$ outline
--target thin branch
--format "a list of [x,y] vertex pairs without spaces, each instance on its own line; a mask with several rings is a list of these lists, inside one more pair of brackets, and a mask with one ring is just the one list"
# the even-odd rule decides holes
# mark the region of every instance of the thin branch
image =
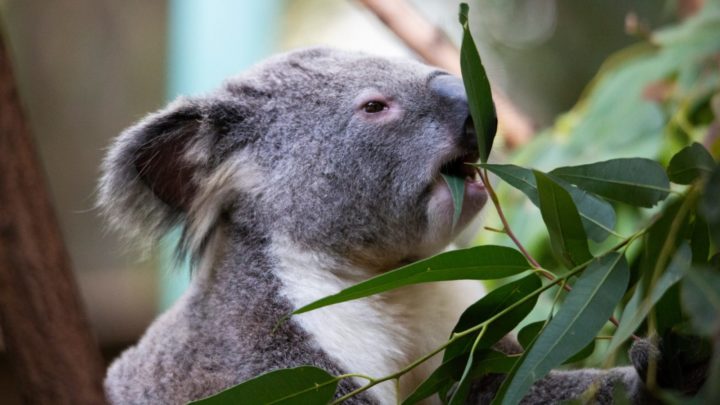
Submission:
[[[489,180],[486,170],[480,170],[478,167],[477,171],[488,192],[490,198],[494,205],[502,223],[503,224],[505,233],[511,238],[514,243],[535,269],[542,269],[542,267],[526,249],[514,234],[505,216],[496,193]],[[541,273],[545,275],[545,272]]]
[[[477,167],[477,171],[487,190],[491,200],[493,203],[504,227],[505,233],[511,238],[514,243],[523,254],[538,273],[551,281],[555,281],[557,278],[554,274],[542,268],[538,261],[530,254],[515,235],[510,226],[505,216],[496,193],[490,182],[486,170],[481,170]],[[613,315],[608,320],[617,327],[619,326],[619,322]],[[568,292],[572,290],[571,286],[563,282],[562,287]],[[624,246],[625,242],[634,239],[635,235],[620,243],[618,248]],[[639,339],[636,335],[631,335],[635,340]]]
[[[461,76],[460,61],[460,54],[456,45],[452,43],[442,29],[431,23],[423,16],[406,0],[357,0],[373,13],[411,49],[427,63],[444,69],[456,75]],[[531,119],[515,106],[503,92],[494,86],[492,91],[500,126],[508,146],[513,147],[519,146],[528,142],[535,131],[535,126]]]

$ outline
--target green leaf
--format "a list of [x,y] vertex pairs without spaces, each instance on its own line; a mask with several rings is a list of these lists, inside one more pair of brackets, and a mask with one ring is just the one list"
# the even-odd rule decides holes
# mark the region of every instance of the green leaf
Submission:
[[[615,212],[611,204],[597,197],[558,178],[552,179],[562,186],[571,196],[576,206],[588,237],[597,242],[602,242],[612,233],[615,225],[616,217]],[[481,164],[477,165],[491,171],[511,185],[525,194],[533,204],[539,207],[539,200],[536,183],[532,170],[514,165]]]
[[518,343],[522,346],[525,351],[529,349],[531,343],[538,335],[541,332],[547,321],[543,320],[541,321],[537,321],[526,325],[518,332],[517,337]]
[[711,174],[705,185],[699,206],[699,210],[709,227],[710,233],[716,246],[720,246],[720,165],[717,165]]
[[403,401],[401,405],[412,405],[422,400],[431,396],[436,393],[444,386],[450,382],[458,380],[467,361],[467,356],[461,355],[445,362],[440,366],[424,381],[416,388],[414,392]]
[[189,405],[218,405],[247,403],[260,404],[281,404],[285,405],[326,404],[332,400],[338,383],[333,376],[320,368],[309,366],[302,366],[294,368],[275,370],[246,381],[212,396],[192,402]]
[[[523,348],[529,348],[531,343],[532,343],[542,330],[547,321],[538,321],[529,324],[524,327],[518,332],[517,339]],[[594,352],[595,346],[595,339],[577,353],[572,356],[562,364],[573,363],[584,359],[590,356]]]
[[546,375],[552,368],[561,364],[592,341],[597,333],[612,314],[613,310],[625,292],[629,278],[629,269],[623,254],[611,253],[593,261],[579,278],[560,309],[533,343],[532,346],[521,360],[514,377],[505,381],[493,403],[518,404],[532,384]]
[[687,311],[690,316],[693,326],[696,330],[704,335],[710,336],[720,330],[720,273],[709,269],[699,268],[693,268],[683,280],[682,287],[682,302]]
[[690,243],[692,251],[692,261],[694,265],[701,265],[707,263],[710,249],[710,238],[707,224],[700,216],[696,216],[693,226]]
[[592,258],[588,245],[586,235],[578,212],[568,192],[542,172],[534,171],[539,196],[541,215],[549,231],[551,246],[554,253],[566,267],[571,268],[587,261]]
[[554,169],[550,173],[563,179],[581,188],[609,199],[643,207],[651,207],[666,198],[669,193],[669,180],[662,166],[654,161],[642,158],[623,158],[588,164]]
[[[445,362],[439,367],[422,383],[416,388],[414,392],[403,401],[401,405],[412,405],[435,394],[445,385],[459,380],[462,376],[466,364],[469,356],[462,354]],[[471,379],[477,378],[490,373],[505,373],[509,372],[516,359],[509,357],[502,353],[489,349],[477,350],[474,356],[472,370],[470,374]]]
[[[511,305],[521,300],[534,291],[541,287],[542,283],[537,275],[531,274],[495,289],[466,309],[461,316],[453,329],[453,333],[460,333],[489,319]],[[534,307],[537,301],[537,296],[528,299],[494,321],[486,330],[478,345],[479,348],[490,347],[514,328]],[[475,332],[456,340],[445,349],[444,362],[460,354],[468,352],[479,332]]]
[[481,161],[486,162],[490,154],[497,128],[497,119],[489,82],[479,54],[469,28],[468,15],[468,7],[467,3],[460,3],[459,19],[463,29],[463,35],[460,54],[461,58],[460,62],[463,80],[467,95],[469,107],[478,140],[478,148]]
[[673,156],[669,164],[667,172],[669,179],[675,183],[682,184],[689,184],[702,175],[711,173],[716,164],[712,157],[704,147],[698,143],[693,143],[683,149]]
[[687,242],[683,242],[676,252],[672,260],[665,271],[652,288],[651,293],[643,300],[644,290],[641,284],[638,285],[630,301],[623,312],[619,325],[610,343],[608,351],[611,352],[617,349],[637,328],[646,317],[652,308],[674,284],[678,282],[689,268],[691,263],[691,250]]
[[483,280],[503,278],[517,274],[530,268],[528,262],[520,252],[512,248],[501,246],[486,245],[442,253],[427,259],[413,263],[377,276],[343,290],[336,294],[321,299],[296,310],[292,314],[298,314],[333,304],[365,297],[407,285],[429,282],[465,279]]
[[465,180],[462,178],[456,176],[452,176],[441,173],[442,177],[446,183],[450,191],[453,202],[454,208],[454,213],[453,217],[452,228],[454,229],[460,217],[462,210],[463,201],[464,197],[465,185]]

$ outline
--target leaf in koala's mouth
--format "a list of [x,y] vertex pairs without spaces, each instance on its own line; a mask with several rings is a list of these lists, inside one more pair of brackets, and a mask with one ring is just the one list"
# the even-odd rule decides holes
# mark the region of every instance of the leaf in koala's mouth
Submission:
[[452,227],[454,229],[460,217],[462,210],[462,206],[464,198],[465,186],[465,181],[464,177],[460,177],[453,175],[441,173],[441,175],[450,190],[453,202],[454,208]]
[[470,111],[478,139],[478,145],[479,157],[483,163],[487,162],[497,130],[497,118],[489,82],[479,54],[469,28],[468,16],[469,8],[466,3],[461,3],[459,17],[463,30],[460,61],[463,81],[466,89]]

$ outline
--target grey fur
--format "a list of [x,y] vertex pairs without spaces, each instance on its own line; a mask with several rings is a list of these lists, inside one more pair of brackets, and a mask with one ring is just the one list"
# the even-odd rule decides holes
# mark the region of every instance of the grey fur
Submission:
[[[208,395],[269,370],[312,363],[336,374],[363,370],[342,370],[292,318],[273,333],[276,322],[294,308],[278,291],[282,286],[274,270],[279,266],[270,246],[274,236],[282,234],[304,249],[334,258],[339,263],[379,272],[438,251],[443,246],[427,245],[429,188],[444,160],[472,147],[463,130],[468,112],[465,101],[431,87],[459,86],[458,79],[441,78],[428,85],[435,78],[446,74],[418,63],[318,48],[294,52],[273,58],[226,82],[218,91],[199,98],[182,98],[139,122],[118,137],[103,164],[99,204],[113,226],[135,240],[154,242],[175,225],[184,228],[180,249],[193,257],[198,269],[189,291],[151,326],[137,345],[124,352],[109,368],[105,386],[111,403],[181,403]],[[544,403],[578,395],[601,374],[604,387],[619,379],[634,389],[638,378],[633,370],[555,372],[534,386],[525,403]],[[358,112],[364,100],[383,97],[398,115],[384,121],[374,121]],[[485,402],[497,387],[497,378],[479,386],[474,399]],[[347,403],[373,403],[371,396],[360,395]],[[349,380],[341,385],[341,394],[354,388]]]

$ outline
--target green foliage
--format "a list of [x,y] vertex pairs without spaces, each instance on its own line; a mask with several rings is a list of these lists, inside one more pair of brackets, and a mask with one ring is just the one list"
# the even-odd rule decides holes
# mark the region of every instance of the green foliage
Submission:
[[708,179],[704,194],[702,197],[700,205],[700,214],[708,224],[711,236],[716,247],[720,246],[720,202],[720,175],[720,167],[716,166]]
[[708,336],[720,330],[720,273],[711,269],[703,268],[696,268],[687,276],[683,284],[682,294],[683,304],[691,315],[691,320],[694,328],[698,333]]
[[651,310],[671,287],[681,279],[690,266],[691,259],[689,246],[685,243],[680,248],[670,264],[660,278],[650,286],[649,295],[645,292],[642,285],[638,285],[634,294],[630,301],[626,307],[617,330],[613,336],[609,350],[614,350],[632,334],[646,317]]
[[709,152],[701,145],[697,143],[693,143],[676,154],[671,160],[668,167],[668,175],[671,181],[678,184],[689,184],[701,176],[709,173],[715,168],[715,163]]
[[513,329],[532,310],[536,303],[538,296],[530,296],[531,293],[541,288],[541,282],[537,275],[532,274],[505,285],[494,290],[466,309],[453,329],[453,333],[461,333],[495,316],[502,310],[513,304],[518,304],[513,309],[507,312],[493,322],[493,327],[482,334],[478,331],[462,337],[446,347],[443,360],[446,361],[460,354],[465,353],[474,345],[480,348],[489,347]]
[[[443,389],[451,386],[462,378],[465,370],[464,368],[468,362],[468,358],[467,354],[463,354],[446,361],[440,366],[422,383],[418,386],[412,394],[402,402],[402,405],[412,405],[443,390]],[[516,360],[494,350],[487,349],[475,350],[471,371],[468,375],[475,378],[492,373],[509,373]]]
[[436,281],[444,281],[466,279],[487,280],[508,277],[526,270],[531,267],[519,251],[510,248],[501,246],[479,246],[444,253],[411,264],[375,277],[343,290],[338,293],[314,302],[294,311],[293,314],[298,314],[323,307],[329,305],[365,297],[408,285]]
[[592,261],[577,282],[560,309],[534,341],[532,347],[526,351],[519,361],[519,366],[515,372],[508,377],[495,398],[494,403],[511,404],[519,403],[533,382],[543,377],[553,368],[561,364],[589,344],[610,316],[626,289],[629,277],[629,269],[623,255],[613,252]]
[[651,207],[666,198],[669,193],[669,181],[663,167],[658,163],[647,159],[634,158],[630,159],[616,159],[607,161],[571,167],[563,167],[552,170],[550,173],[558,177],[599,196],[613,200],[643,207]]
[[[326,403],[332,400],[336,386],[342,378],[363,377],[368,383],[334,402],[341,401],[381,383],[396,379],[443,351],[443,361],[410,396],[397,400],[410,405],[437,394],[445,404],[464,404],[472,381],[491,372],[507,374],[494,403],[518,403],[530,387],[553,368],[585,358],[595,350],[609,365],[632,336],[665,336],[664,358],[679,360],[688,344],[676,342],[671,336],[691,333],[687,341],[712,345],[712,355],[692,361],[709,361],[708,381],[720,381],[720,276],[718,248],[720,244],[720,143],[712,133],[720,128],[720,107],[712,107],[712,99],[720,100],[720,74],[714,64],[720,51],[720,6],[710,2],[703,12],[677,26],[651,34],[652,44],[635,46],[610,60],[577,106],[505,164],[487,164],[495,133],[495,114],[487,79],[469,30],[466,5],[461,6],[460,16],[463,32],[461,67],[479,142],[480,168],[502,225],[501,232],[484,238],[494,243],[448,252],[385,273],[296,310],[293,315],[414,284],[459,279],[485,280],[510,278],[465,310],[445,343],[389,376],[332,375],[313,367],[279,370],[252,379],[197,404],[226,403]],[[491,349],[505,334],[518,327],[548,291],[554,294],[554,306],[545,319],[522,326],[517,337],[526,352],[511,357]],[[719,384],[708,384],[691,399],[660,384],[653,393],[679,403],[717,403],[720,399]],[[456,217],[461,210],[462,184],[446,179],[453,194]],[[594,344],[600,333],[612,336],[608,349]],[[662,97],[648,97],[649,86],[664,88]],[[496,188],[488,180],[488,170],[505,182]],[[541,211],[539,216],[525,209],[532,204]],[[673,372],[683,373],[682,362],[676,362]],[[618,309],[622,314],[619,324],[612,316]],[[547,254],[547,240],[556,262]],[[519,250],[500,245],[516,243]],[[560,286],[571,289],[564,297]],[[590,356],[590,365],[601,366]],[[618,384],[617,395],[625,395]]]
[[[603,242],[613,231],[616,218],[615,212],[611,204],[579,188],[571,186],[566,182],[554,177],[555,182],[561,185],[571,196],[580,216],[587,235],[596,242]],[[540,200],[538,195],[535,177],[532,170],[513,165],[481,164],[479,166],[492,172],[509,184],[524,193],[535,206],[540,207]]]
[[239,404],[244,403],[288,405],[326,404],[333,398],[338,382],[336,378],[319,368],[310,366],[301,366],[296,368],[276,370],[259,376],[210,397],[189,403],[193,405],[210,405]]
[[551,246],[556,257],[569,268],[579,265],[589,260],[592,256],[589,250],[587,236],[582,225],[581,219],[577,209],[568,192],[544,174],[538,171],[534,171],[539,197],[541,214],[550,235]]
[[497,121],[495,109],[491,94],[490,85],[474,41],[470,32],[468,18],[468,6],[464,2],[460,7],[459,20],[463,30],[462,43],[460,53],[461,58],[460,62],[463,75],[463,80],[468,96],[468,102],[478,141],[479,154],[482,162],[486,162],[489,156],[497,129]]

